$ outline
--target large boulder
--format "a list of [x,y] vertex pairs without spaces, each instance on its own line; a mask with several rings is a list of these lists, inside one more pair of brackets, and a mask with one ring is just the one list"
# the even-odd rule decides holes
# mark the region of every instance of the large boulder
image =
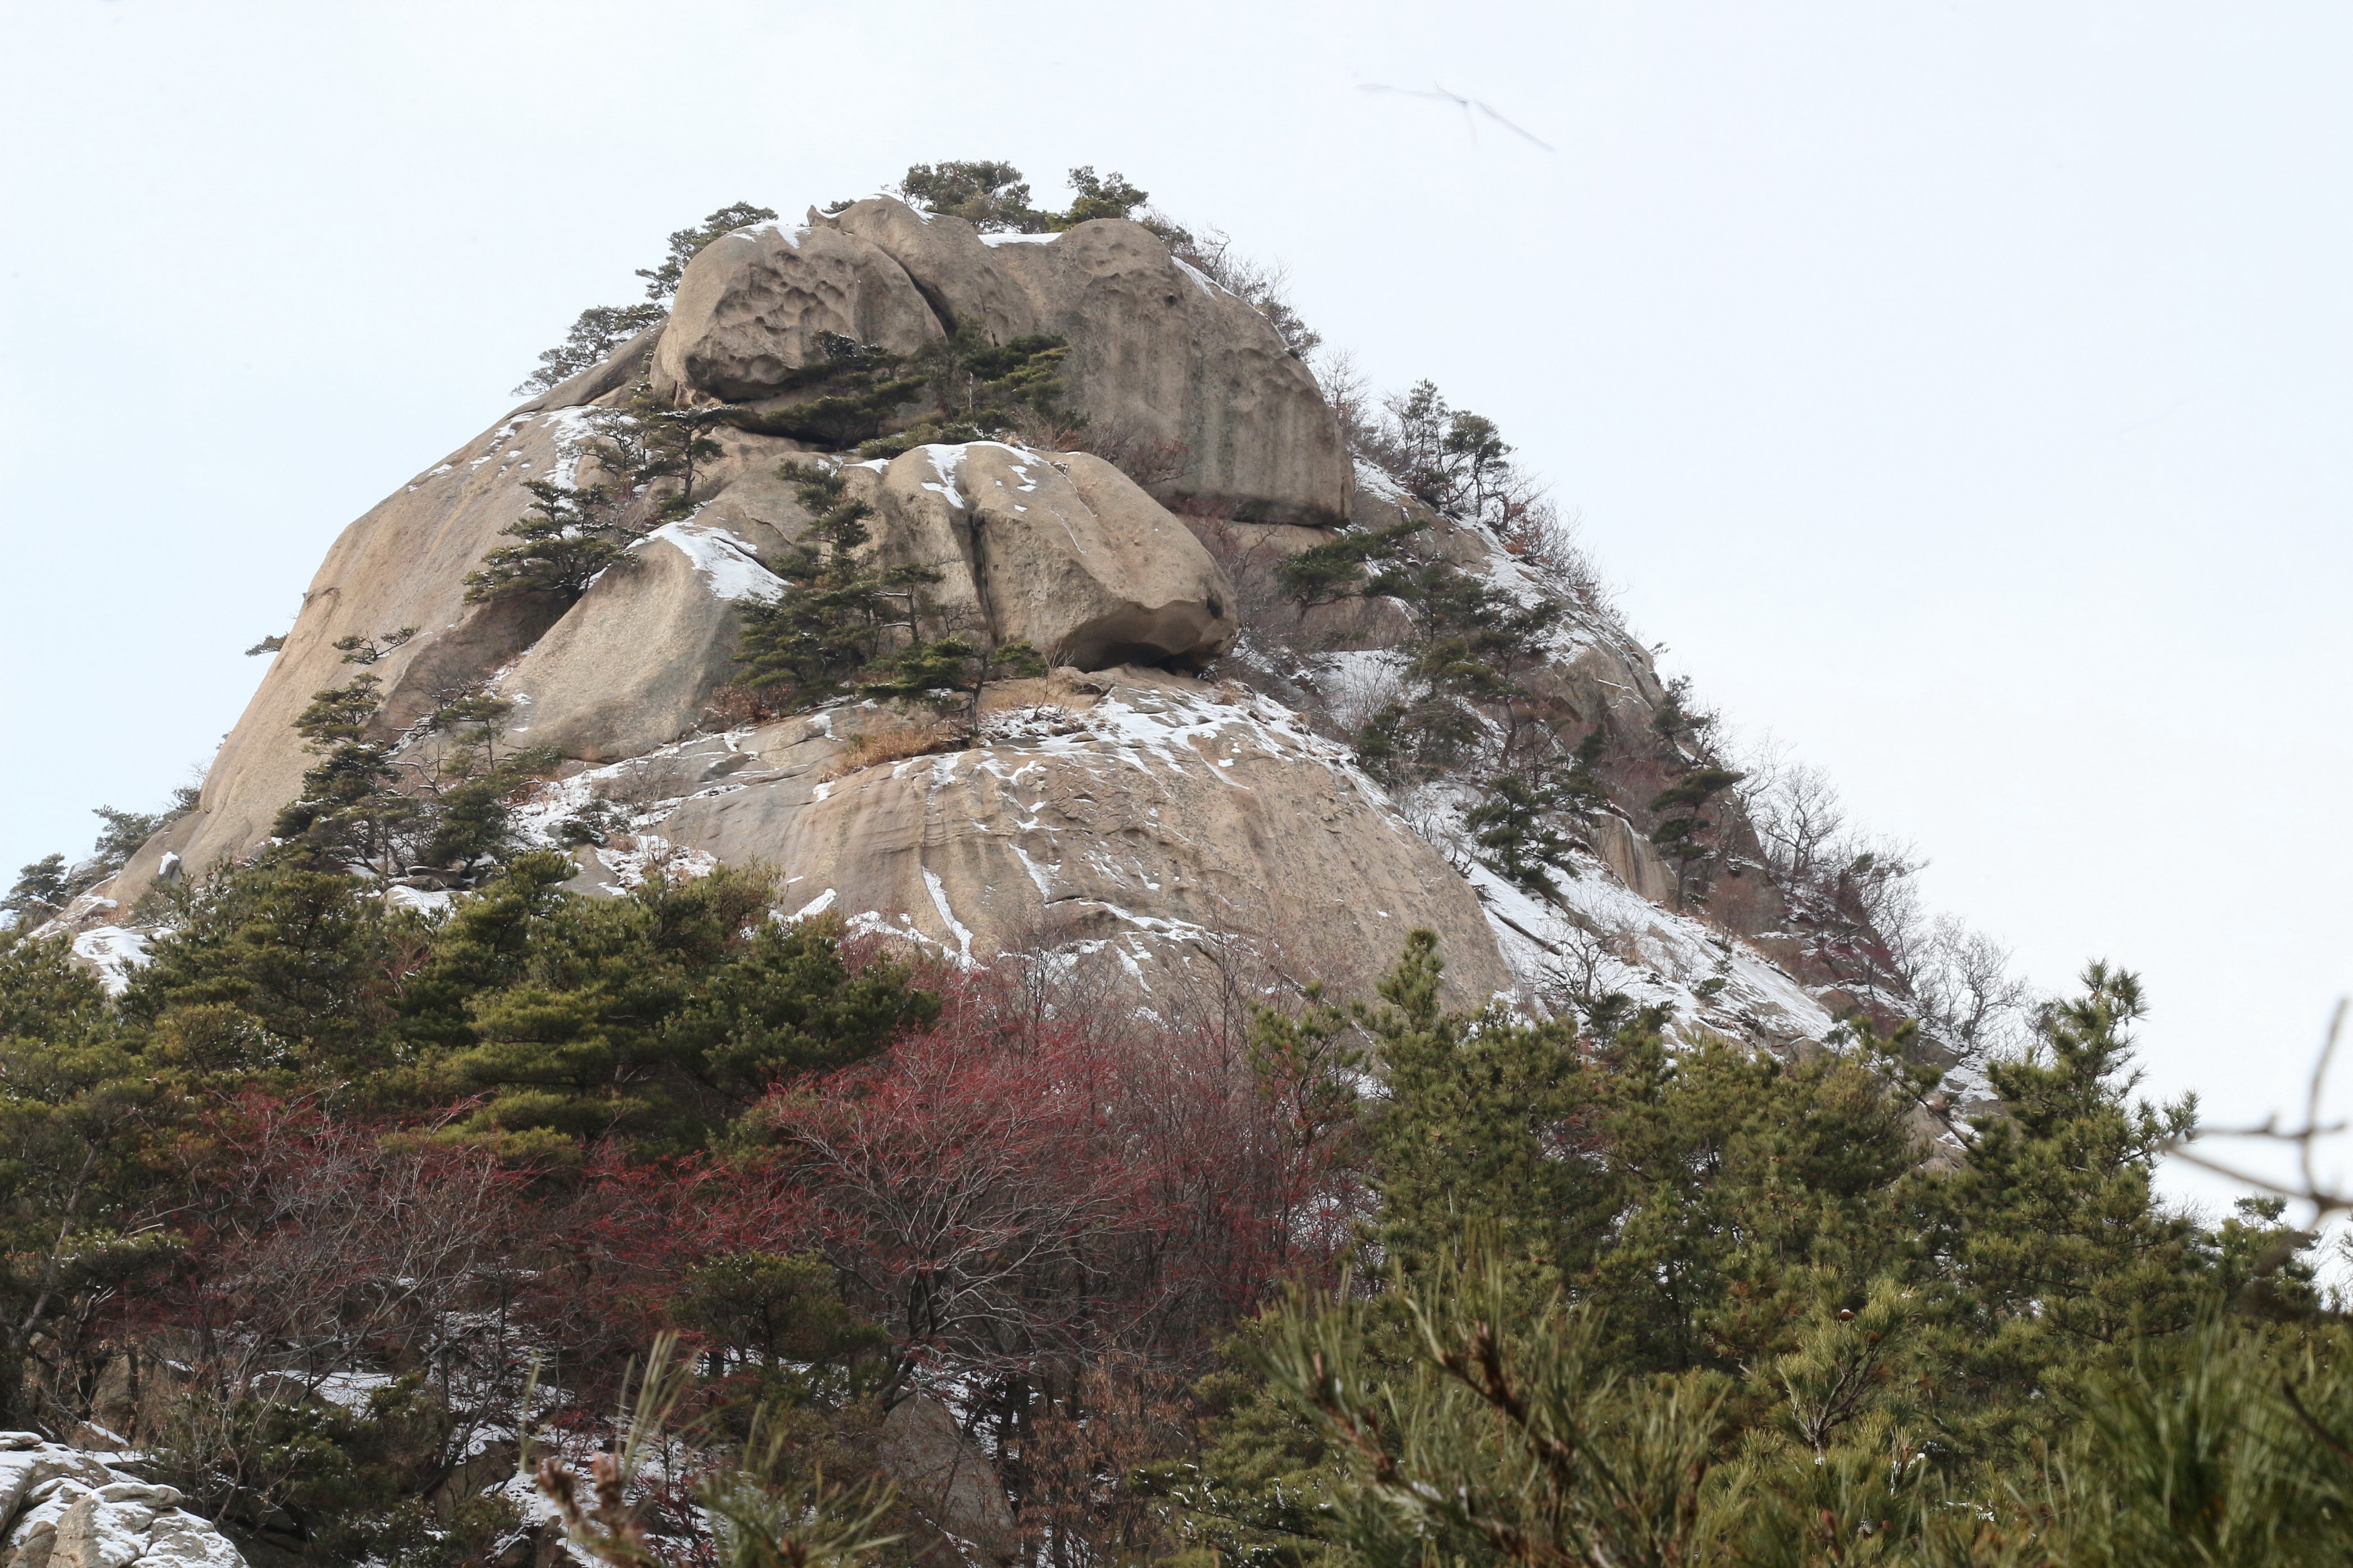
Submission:
[[509,736],[512,744],[554,746],[567,757],[600,763],[638,755],[671,742],[704,722],[710,697],[733,675],[738,637],[737,605],[745,600],[773,596],[784,584],[761,565],[751,545],[736,533],[697,521],[669,523],[630,547],[498,683],[499,693],[515,702]]
[[950,332],[970,328],[998,345],[1043,331],[1037,303],[1025,284],[999,262],[975,226],[963,218],[922,213],[897,200],[880,196],[858,202],[830,218],[811,211],[809,224],[829,226],[874,244],[898,260]]
[[150,1483],[106,1464],[100,1458],[25,1432],[0,1432],[0,1568],[244,1568],[246,1558],[212,1523],[180,1508],[181,1494],[173,1488]]
[[1052,663],[1091,670],[1119,664],[1203,664],[1226,649],[1237,628],[1232,586],[1190,531],[1113,466],[1087,454],[1041,454],[993,442],[917,447],[887,463],[846,468],[853,493],[878,508],[871,549],[884,564],[919,564],[942,573],[942,581],[929,591],[946,621],[982,626],[998,642],[1028,641]]
[[829,332],[908,354],[944,334],[938,321],[901,265],[877,246],[830,226],[794,230],[770,221],[724,235],[706,247],[685,269],[655,357],[656,384],[668,389],[690,387],[727,401],[755,401],[785,391],[791,373],[822,355],[818,335]]
[[1311,375],[1260,311],[1173,258],[1163,241],[1142,224],[1098,219],[1055,236],[983,236],[961,218],[917,214],[902,203],[877,196],[814,223],[887,251],[950,328],[971,325],[995,342],[1039,331],[1066,338],[1065,395],[1099,432],[1133,449],[1170,452],[1177,471],[1155,490],[1164,500],[1258,519],[1331,525],[1345,518],[1348,470],[1336,419]]

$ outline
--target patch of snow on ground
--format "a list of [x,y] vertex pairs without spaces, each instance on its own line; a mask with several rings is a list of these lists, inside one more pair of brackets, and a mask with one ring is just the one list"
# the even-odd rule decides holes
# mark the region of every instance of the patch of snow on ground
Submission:
[[421,889],[396,884],[387,889],[385,895],[385,904],[396,910],[415,910],[429,915],[444,913],[454,906],[456,895],[450,891]]
[[120,996],[127,988],[132,972],[148,962],[147,936],[116,926],[99,926],[75,935],[70,948],[74,955],[94,969],[101,984],[111,996]]
[[1377,500],[1394,505],[1401,505],[1409,498],[1394,478],[1373,463],[1358,458],[1353,465],[1356,488]]
[[1010,244],[1041,244],[1051,243],[1060,237],[1060,234],[1050,233],[1031,234],[1008,232],[980,234],[981,242],[992,247]]
[[1481,900],[1508,964],[1532,995],[1557,1009],[1568,989],[1624,993],[1640,1005],[1672,1006],[1679,1022],[1787,1044],[1801,1038],[1820,1041],[1835,1027],[1835,1018],[1803,987],[1755,949],[1694,919],[1662,909],[1627,888],[1600,862],[1580,858],[1579,876],[1557,878],[1561,897],[1558,905],[1529,893],[1473,862],[1464,873]]
[[945,894],[944,882],[937,873],[926,867],[922,868],[922,875],[935,910],[944,924],[957,940],[959,967],[969,968],[977,967],[971,954],[973,933],[955,918]]
[[624,893],[642,887],[649,877],[658,873],[673,881],[702,878],[717,868],[718,860],[705,850],[675,846],[659,835],[637,834],[594,849],[594,858],[613,878],[606,886]]
[[567,488],[576,481],[578,459],[588,438],[596,433],[592,418],[602,411],[585,405],[534,416],[547,426],[556,453],[548,475],[549,482]]

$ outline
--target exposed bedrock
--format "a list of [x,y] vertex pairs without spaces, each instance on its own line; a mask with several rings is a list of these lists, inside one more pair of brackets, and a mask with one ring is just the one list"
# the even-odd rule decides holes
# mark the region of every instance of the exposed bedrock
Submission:
[[173,1487],[154,1484],[105,1463],[98,1457],[26,1432],[0,1432],[0,1563],[14,1568],[245,1568],[246,1558],[211,1522],[181,1508],[182,1495]]
[[782,391],[788,373],[820,356],[819,334],[834,333],[905,354],[943,335],[940,323],[899,263],[873,243],[828,226],[796,231],[765,222],[719,237],[699,253],[682,277],[655,359],[659,382],[672,387],[690,386],[727,401],[756,400]]
[[1260,312],[1176,260],[1149,228],[1122,220],[1093,220],[1058,236],[983,237],[963,219],[919,215],[902,203],[878,196],[801,227],[760,224],[712,243],[687,268],[655,362],[663,385],[748,402],[785,393],[790,374],[817,353],[816,333],[832,331],[903,353],[967,324],[995,342],[1044,331],[1068,340],[1063,376],[1068,402],[1123,446],[1171,458],[1176,474],[1155,490],[1164,500],[1270,520],[1335,524],[1346,514],[1347,468],[1336,420],[1310,374]]
[[1232,585],[1189,530],[1113,466],[1087,454],[1040,454],[996,443],[918,447],[886,464],[858,465],[847,469],[855,495],[879,509],[871,548],[885,564],[922,564],[944,574],[933,593],[945,608],[966,615],[1002,641],[1027,640],[1052,663],[1091,671],[1116,664],[1205,663],[1227,648],[1237,628]]
[[[1147,987],[1229,941],[1303,977],[1365,984],[1388,969],[1411,928],[1437,930],[1461,1000],[1478,1001],[1513,983],[1473,891],[1353,768],[1344,749],[1311,734],[1277,704],[1164,671],[1125,668],[995,687],[979,737],[962,748],[840,773],[856,731],[893,721],[877,709],[839,709],[684,747],[568,781],[563,791],[628,800],[690,795],[646,825],[646,832],[725,862],[768,864],[786,879],[785,911],[828,910],[868,926],[877,921],[962,959],[1037,945],[1095,944],[1128,957]],[[612,878],[598,868],[576,885],[591,889]]]
[[739,534],[691,521],[670,524],[632,547],[623,563],[601,575],[562,619],[499,681],[499,693],[515,702],[509,735],[514,745],[552,745],[569,757],[600,763],[639,754],[672,742],[702,722],[711,694],[732,675],[738,639],[738,603],[772,594],[783,585],[758,563]]
[[[198,867],[258,847],[311,761],[291,724],[314,693],[354,676],[332,643],[416,626],[418,635],[370,668],[383,683],[386,731],[410,725],[439,700],[489,681],[516,703],[512,739],[597,763],[641,753],[710,724],[712,694],[733,678],[743,603],[782,588],[765,566],[808,522],[779,462],[801,455],[795,442],[731,432],[706,478],[715,492],[692,518],[649,534],[571,605],[527,595],[468,605],[463,580],[531,501],[525,480],[565,474],[583,430],[574,411],[520,416],[426,475],[346,531],[322,568],[301,616],[207,778],[201,807],[142,848],[111,893],[125,904],[145,890],[167,852]],[[979,443],[921,448],[891,462],[848,468],[855,490],[875,504],[874,551],[941,572],[934,595],[957,628],[1032,644],[1052,662],[1091,670],[1120,663],[1199,665],[1224,649],[1235,632],[1232,587],[1188,530],[1114,468],[1085,454],[1043,454]]]

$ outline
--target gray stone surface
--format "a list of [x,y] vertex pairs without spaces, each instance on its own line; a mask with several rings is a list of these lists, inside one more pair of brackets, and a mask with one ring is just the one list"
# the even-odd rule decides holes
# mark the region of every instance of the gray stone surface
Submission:
[[830,331],[901,353],[912,353],[944,334],[939,321],[898,262],[872,243],[828,225],[802,230],[771,221],[724,235],[702,250],[685,270],[655,358],[657,386],[689,387],[727,401],[754,400],[780,393],[788,374],[818,354],[818,334]]
[[1346,513],[1347,468],[1336,422],[1310,374],[1257,310],[1174,260],[1161,239],[1141,225],[1111,219],[1085,223],[1064,234],[987,242],[963,219],[920,216],[902,203],[877,196],[819,222],[874,244],[895,258],[944,322],[975,325],[995,342],[1039,331],[1067,339],[1066,398],[1098,428],[1144,447],[1166,444],[1182,455],[1178,473],[1156,492],[1173,504],[1222,509],[1264,520],[1335,523]]
[[181,1508],[182,1495],[173,1488],[148,1483],[104,1463],[100,1457],[46,1440],[33,1433],[0,1433],[0,1568],[245,1568],[242,1553],[208,1521]]
[[1114,468],[1085,454],[1046,454],[987,442],[914,448],[879,469],[870,465],[845,469],[856,495],[877,507],[870,549],[882,564],[920,564],[943,574],[930,593],[947,622],[985,629],[999,642],[1027,640],[1053,664],[1092,669],[1123,663],[1204,663],[1226,648],[1236,629],[1231,585],[1189,531]]
[[1512,984],[1474,895],[1431,847],[1414,835],[1331,743],[1304,733],[1275,705],[1166,672],[1122,668],[1090,677],[1063,671],[1049,681],[1008,683],[971,743],[828,777],[846,760],[834,742],[886,716],[849,707],[818,716],[827,740],[811,737],[812,720],[793,719],[742,740],[774,768],[798,752],[803,762],[780,776],[683,802],[655,830],[670,841],[733,863],[766,862],[786,877],[786,912],[823,910],[902,932],[963,961],[1038,942],[1091,944],[1127,955],[1145,975],[1181,972],[1209,946],[1233,941],[1339,986],[1368,983],[1393,964],[1409,930],[1424,925],[1440,932],[1458,999],[1474,1003]]
[[517,705],[509,725],[512,745],[554,745],[568,757],[601,763],[653,751],[707,723],[706,709],[714,691],[732,679],[739,637],[738,605],[748,598],[771,596],[783,587],[739,535],[698,521],[671,523],[630,547],[499,682],[497,690]]

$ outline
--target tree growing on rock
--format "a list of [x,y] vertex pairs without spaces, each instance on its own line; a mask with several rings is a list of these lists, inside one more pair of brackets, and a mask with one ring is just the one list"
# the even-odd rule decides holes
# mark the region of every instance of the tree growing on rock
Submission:
[[1722,857],[1719,823],[1706,814],[1710,802],[1745,776],[1737,771],[1712,765],[1692,768],[1651,800],[1649,809],[1662,815],[1649,837],[1676,868],[1678,907],[1705,901],[1706,873]]
[[648,279],[647,294],[649,300],[663,300],[674,296],[687,265],[712,242],[727,234],[760,222],[775,220],[779,215],[774,210],[738,200],[707,216],[701,224],[671,233],[668,238],[666,258],[656,268],[638,270],[637,276]]
[[647,302],[624,306],[592,307],[581,312],[560,344],[539,354],[540,366],[512,391],[517,396],[548,390],[602,363],[627,342],[667,318],[663,302],[674,295],[686,264],[713,239],[752,223],[776,218],[776,211],[737,201],[708,216],[700,225],[676,231],[669,237],[667,257],[655,269],[638,269],[637,276],[648,279]]
[[586,417],[593,435],[581,445],[580,460],[593,463],[600,477],[583,486],[544,479],[522,481],[533,500],[524,516],[501,532],[516,542],[492,549],[465,579],[467,603],[480,603],[514,594],[548,593],[566,603],[576,600],[597,576],[623,559],[629,547],[658,527],[692,513],[697,468],[723,452],[709,432],[741,412],[728,404],[681,407],[659,395],[641,379],[620,407],[593,410]]
[[815,465],[788,462],[778,468],[779,477],[795,483],[797,497],[814,519],[804,537],[789,547],[773,567],[786,587],[774,597],[747,604],[743,610],[740,684],[787,710],[812,707],[845,692],[883,657],[891,638],[914,642],[924,606],[923,590],[942,580],[936,569],[910,564],[877,569],[858,553],[871,538],[864,521],[873,514],[867,503],[848,500],[839,473]]
[[910,167],[895,190],[902,198],[921,210],[965,218],[984,232],[1055,233],[1097,218],[1127,218],[1148,200],[1148,195],[1116,172],[1099,176],[1091,164],[1068,172],[1075,199],[1060,212],[1031,208],[1031,188],[1018,167],[1001,161],[946,161]]
[[1571,841],[1552,824],[1551,816],[1566,803],[1561,792],[1507,771],[1492,781],[1487,796],[1466,813],[1463,821],[1489,867],[1514,885],[1550,900],[1560,898],[1557,876],[1577,874],[1569,859]]
[[664,320],[667,312],[659,303],[642,303],[617,307],[593,307],[581,312],[560,344],[540,353],[540,366],[512,390],[512,395],[524,395],[550,390],[580,373],[602,363],[617,349],[642,331]]

